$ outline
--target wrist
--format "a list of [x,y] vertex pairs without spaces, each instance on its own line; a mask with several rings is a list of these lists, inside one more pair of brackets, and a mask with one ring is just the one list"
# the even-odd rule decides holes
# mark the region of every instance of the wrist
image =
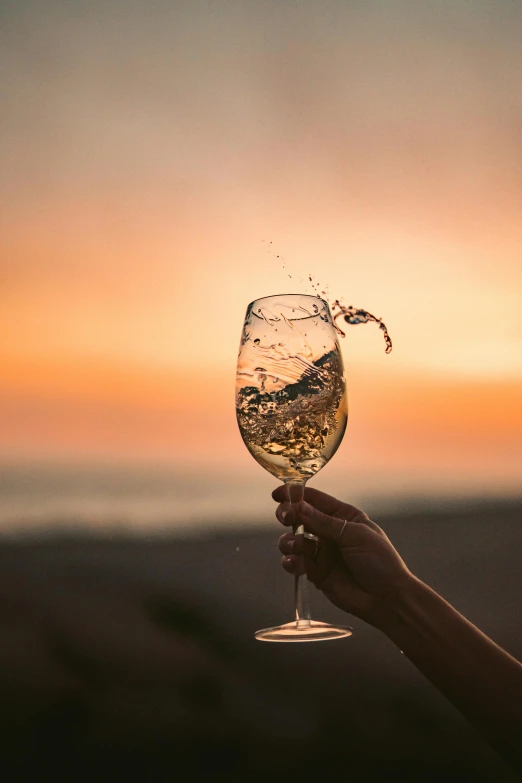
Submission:
[[406,625],[415,616],[415,607],[419,602],[422,593],[430,589],[419,579],[409,572],[380,600],[372,619],[372,624],[393,640],[397,632]]

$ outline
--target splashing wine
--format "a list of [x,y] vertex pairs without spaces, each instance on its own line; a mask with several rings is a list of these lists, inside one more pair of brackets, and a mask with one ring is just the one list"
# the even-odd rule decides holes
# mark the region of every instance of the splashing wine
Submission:
[[[307,280],[315,296],[319,299],[323,298],[329,304],[333,319],[333,325],[339,335],[344,338],[346,335],[345,331],[341,328],[338,322],[341,318],[346,324],[354,325],[371,322],[377,323],[383,332],[386,347],[385,351],[388,355],[392,350],[392,342],[386,326],[382,320],[363,309],[344,305],[338,298],[332,303],[329,296],[329,285],[323,287],[317,279],[310,273],[307,274]],[[267,249],[273,257],[281,261],[282,268],[286,270],[286,262],[283,256],[274,252],[273,247],[273,243],[270,239]],[[299,283],[304,284],[306,279],[299,277]],[[292,274],[287,273],[288,278],[292,280]]]
[[342,318],[346,324],[354,325],[364,323],[373,322],[378,324],[383,333],[386,347],[385,351],[388,355],[392,350],[392,342],[386,326],[383,321],[365,310],[351,306],[344,306],[337,298],[331,307],[331,311],[333,316],[333,323],[335,328],[343,338],[347,335],[338,324],[338,320]]
[[[274,476],[283,481],[300,480],[313,476],[329,461],[339,446],[345,431],[347,419],[346,391],[340,356],[334,349],[313,362],[301,365],[297,357],[281,357],[280,345],[271,345],[266,353],[264,364],[272,365],[272,374],[268,374],[266,368],[256,367],[257,377],[253,375],[253,385],[241,386],[237,392],[236,409],[239,428],[244,442],[254,459]],[[302,377],[292,382],[292,375],[303,368]],[[289,364],[285,369],[282,365],[285,361]]]

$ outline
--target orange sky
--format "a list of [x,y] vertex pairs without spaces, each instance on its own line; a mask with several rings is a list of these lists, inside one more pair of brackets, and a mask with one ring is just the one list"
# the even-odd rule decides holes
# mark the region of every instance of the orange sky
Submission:
[[220,10],[210,3],[131,3],[57,3],[43,13],[37,3],[7,4],[0,49],[7,114],[2,139],[0,243],[2,314],[0,325],[0,454],[4,459],[161,460],[211,469],[213,459],[235,471],[258,471],[240,442],[233,415],[233,379],[244,307],[255,297],[286,291],[309,291],[308,272],[337,295],[384,318],[394,341],[393,353],[386,357],[381,334],[370,325],[352,328],[344,344],[352,407],[348,434],[335,463],[362,475],[388,463],[395,482],[428,484],[437,473],[447,482],[516,489],[521,482],[522,290],[521,7],[503,2],[388,4],[232,2]]

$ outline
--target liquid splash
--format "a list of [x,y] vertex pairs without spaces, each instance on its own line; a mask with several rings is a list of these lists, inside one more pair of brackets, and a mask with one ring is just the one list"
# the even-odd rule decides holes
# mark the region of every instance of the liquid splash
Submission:
[[[341,441],[346,423],[346,410],[342,403],[345,393],[345,384],[341,358],[338,347],[311,364],[308,372],[297,374],[296,380],[270,392],[265,385],[266,374],[261,382],[254,372],[252,385],[241,385],[236,396],[236,409],[239,428],[245,443],[256,460],[267,470],[278,478],[285,479],[309,478],[319,471],[328,461]],[[243,377],[249,373],[241,372]]]
[[333,318],[333,324],[340,336],[344,337],[347,335],[338,324],[338,320],[341,319],[346,323],[352,325],[371,322],[377,323],[383,332],[385,343],[385,353],[388,354],[392,351],[392,341],[387,328],[383,321],[365,310],[351,306],[343,305],[339,300],[335,300],[331,306],[331,310]]
[[[301,285],[306,283],[310,285],[314,295],[328,302],[332,314],[333,324],[338,334],[342,337],[346,337],[346,332],[343,330],[338,322],[341,320],[348,325],[355,325],[372,322],[378,324],[379,328],[383,333],[385,344],[385,353],[390,354],[392,350],[392,341],[387,328],[382,319],[377,317],[363,309],[344,305],[338,298],[331,302],[328,285],[323,287],[310,272],[307,276],[307,281],[301,277],[298,278]],[[283,256],[275,253],[272,241],[268,241],[267,246],[268,252],[282,263],[282,267],[287,273],[288,278],[292,280],[292,275],[288,273],[286,266],[286,262]]]
[[392,341],[387,328],[382,319],[375,316],[362,308],[357,308],[351,305],[344,305],[339,299],[335,299],[332,303],[328,295],[328,286],[323,290],[319,282],[315,280],[311,274],[308,274],[308,280],[315,295],[319,298],[324,298],[329,304],[333,320],[333,324],[336,330],[341,337],[345,337],[346,333],[337,322],[342,319],[346,324],[353,325],[370,322],[377,323],[383,334],[385,342],[385,353],[388,354],[392,352]]

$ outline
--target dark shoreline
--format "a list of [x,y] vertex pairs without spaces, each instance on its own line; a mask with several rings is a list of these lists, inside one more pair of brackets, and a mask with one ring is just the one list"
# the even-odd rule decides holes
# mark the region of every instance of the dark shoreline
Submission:
[[[272,520],[254,531],[230,530],[196,538],[116,536],[107,538],[67,531],[30,540],[0,538],[0,748],[9,780],[30,780],[37,774],[61,780],[245,780],[333,780],[351,773],[357,781],[512,781],[517,780],[489,747],[379,632],[329,606],[320,595],[313,595],[313,613],[319,619],[350,622],[356,630],[350,640],[310,645],[266,645],[253,640],[254,629],[290,619],[292,611],[292,583],[280,567],[276,544],[281,528]],[[514,656],[522,657],[522,630],[520,620],[521,503],[487,506],[479,503],[473,509],[442,513],[434,511],[376,517],[412,569]]]

